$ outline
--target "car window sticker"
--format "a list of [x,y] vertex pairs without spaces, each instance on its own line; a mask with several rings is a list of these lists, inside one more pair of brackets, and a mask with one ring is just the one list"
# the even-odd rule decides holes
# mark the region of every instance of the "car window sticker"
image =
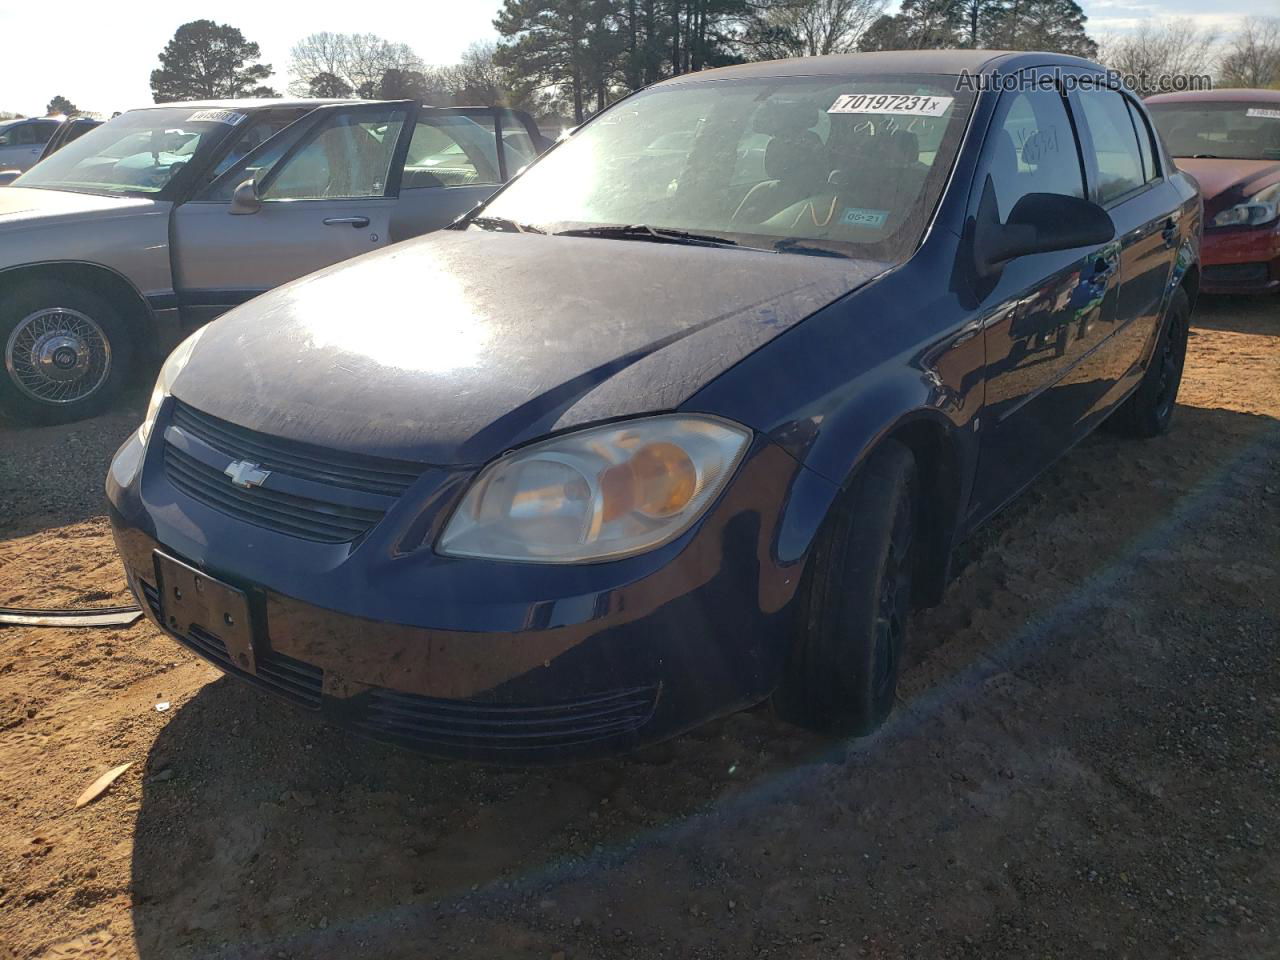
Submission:
[[1280,109],[1268,108],[1248,108],[1245,114],[1249,117],[1280,119]]
[[849,207],[843,211],[839,222],[844,225],[871,228],[878,228],[883,226],[887,220],[890,210],[876,210],[863,208]]
[[891,94],[860,93],[840,95],[828,110],[828,114],[881,114],[941,117],[953,103],[954,98],[950,97],[904,94]]
[[211,109],[199,111],[192,114],[187,118],[187,123],[202,122],[216,122],[231,125],[236,125],[246,119],[246,115],[232,111]]

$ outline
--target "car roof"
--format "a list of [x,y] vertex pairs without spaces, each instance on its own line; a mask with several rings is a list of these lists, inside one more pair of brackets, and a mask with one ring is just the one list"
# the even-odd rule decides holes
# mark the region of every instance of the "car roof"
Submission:
[[680,76],[663,81],[663,85],[697,80],[795,76],[904,74],[957,75],[963,72],[982,73],[994,71],[1011,72],[1034,66],[1055,65],[1090,68],[1101,72],[1102,66],[1083,58],[1053,53],[992,50],[958,50],[952,49],[872,52],[796,58],[750,63],[718,68]]
[[1280,103],[1280,90],[1249,88],[1219,88],[1214,90],[1178,92],[1154,95],[1145,99],[1147,104],[1186,102],[1253,102]]
[[242,98],[234,99],[165,102],[134,109],[188,108],[199,109],[247,110],[268,107],[315,107],[333,104],[356,103],[375,103],[379,101],[363,101],[356,98]]

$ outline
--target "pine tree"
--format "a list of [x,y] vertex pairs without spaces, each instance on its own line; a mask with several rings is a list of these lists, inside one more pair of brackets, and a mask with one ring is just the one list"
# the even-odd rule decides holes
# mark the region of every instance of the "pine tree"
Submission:
[[587,97],[596,93],[597,109],[603,107],[608,85],[617,64],[620,48],[616,37],[613,0],[506,0],[493,24],[508,42],[499,47],[495,59],[501,66],[543,88],[564,87],[570,96],[575,123],[585,119]]
[[963,45],[963,28],[967,7],[959,0],[904,0],[897,16],[881,16],[863,36],[858,47],[862,51],[949,48]]
[[62,115],[68,117],[73,117],[79,115],[80,111],[69,99],[61,95],[55,95],[49,102],[47,106],[47,113],[50,115]]
[[1076,0],[1003,0],[988,14],[985,44],[993,48],[1016,50],[1041,50],[1075,55],[1090,58],[1097,57],[1098,45],[1085,32],[1086,16]]
[[260,45],[246,40],[241,31],[229,25],[220,25],[210,20],[196,20],[180,26],[159,56],[161,67],[153,71],[150,78],[151,89],[156,102],[277,95],[269,88],[260,84],[273,73],[270,65],[254,63],[260,56]]

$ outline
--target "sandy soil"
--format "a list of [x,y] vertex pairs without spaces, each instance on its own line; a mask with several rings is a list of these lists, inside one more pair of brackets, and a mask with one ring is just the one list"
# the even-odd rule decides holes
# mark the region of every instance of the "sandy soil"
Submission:
[[[647,755],[558,770],[510,771],[431,762],[327,728],[223,677],[143,623],[126,630],[0,629],[0,958],[655,957],[1280,957],[1280,376],[1280,303],[1211,301],[1198,310],[1178,419],[1171,436],[1143,444],[1100,435],[1083,444],[970,544],[943,605],[916,616],[900,705],[888,726],[873,738],[832,746],[783,726],[762,710],[732,716]],[[0,432],[0,606],[96,605],[126,597],[102,514],[101,483],[111,453],[141,415],[138,396],[125,411],[69,428]],[[134,763],[99,802],[74,810],[74,798],[104,769]]]

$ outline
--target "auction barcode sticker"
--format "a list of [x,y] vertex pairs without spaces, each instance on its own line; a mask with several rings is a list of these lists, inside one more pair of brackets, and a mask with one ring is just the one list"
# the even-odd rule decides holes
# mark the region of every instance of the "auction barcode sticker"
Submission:
[[881,114],[941,117],[953,102],[954,98],[933,96],[896,94],[846,94],[839,96],[827,112],[833,114]]
[[244,120],[246,115],[232,111],[213,109],[195,112],[187,118],[187,122],[218,122],[234,126]]
[[1249,117],[1269,118],[1274,119],[1280,119],[1280,109],[1262,108],[1248,108],[1245,114]]

